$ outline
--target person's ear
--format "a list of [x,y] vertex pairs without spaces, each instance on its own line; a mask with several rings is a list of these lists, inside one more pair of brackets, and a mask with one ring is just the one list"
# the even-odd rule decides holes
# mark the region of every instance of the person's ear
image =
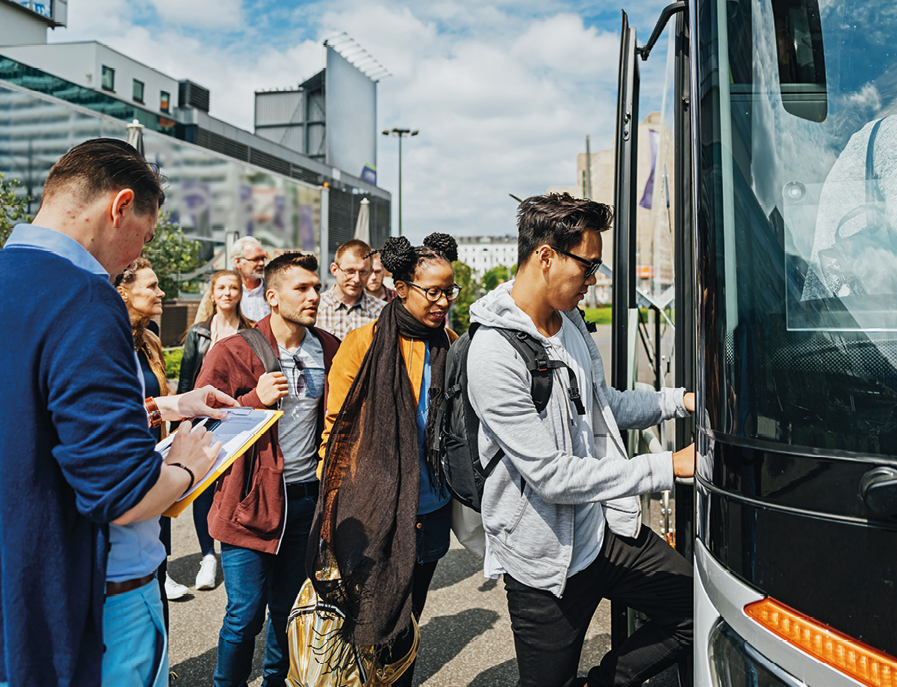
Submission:
[[125,303],[127,303],[128,299],[128,295],[126,290],[123,287],[119,286],[116,289],[122,298]]
[[279,307],[279,304],[277,296],[277,292],[273,289],[268,288],[265,292],[265,298],[268,304],[273,307]]
[[551,264],[552,251],[550,246],[547,244],[543,244],[536,250],[536,254],[539,264],[542,269],[548,269]]
[[394,287],[398,297],[404,301],[407,298],[408,288],[407,284],[403,281],[394,281]]
[[335,262],[332,262],[330,266],[330,272],[333,276],[337,276],[336,275],[338,268]]
[[133,190],[126,188],[118,192],[114,197],[110,206],[111,218],[113,225],[117,228],[121,225],[124,215],[127,210],[133,210],[133,205],[135,197]]

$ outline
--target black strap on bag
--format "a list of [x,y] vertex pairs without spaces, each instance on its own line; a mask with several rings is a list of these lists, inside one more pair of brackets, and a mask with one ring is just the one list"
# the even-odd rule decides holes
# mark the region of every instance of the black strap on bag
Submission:
[[[265,368],[266,373],[277,372],[282,372],[279,356],[264,335],[257,329],[242,329],[237,333],[244,338]],[[243,498],[247,497],[251,489],[258,453],[258,444],[254,443],[247,459],[249,463],[243,490]]]
[[[439,429],[435,449],[440,452],[447,487],[455,499],[479,513],[485,481],[505,455],[502,448],[490,459],[485,467],[480,463],[478,445],[479,420],[472,408],[468,394],[467,358],[470,344],[480,325],[476,323],[451,346],[446,366],[445,398],[438,411],[436,422]],[[567,368],[569,382],[568,397],[580,415],[584,415],[585,411],[575,373],[561,361],[551,360],[541,343],[524,332],[499,328],[495,328],[513,347],[525,364],[531,375],[531,396],[536,410],[539,414],[546,408],[552,391],[553,371],[562,367]],[[526,483],[521,481],[521,491]]]
[[279,356],[263,334],[257,329],[242,329],[237,333],[245,339],[264,366],[267,373],[278,372],[282,372]]

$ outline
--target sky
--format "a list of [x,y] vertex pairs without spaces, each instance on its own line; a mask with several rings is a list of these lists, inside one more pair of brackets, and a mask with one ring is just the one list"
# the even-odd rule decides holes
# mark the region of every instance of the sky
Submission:
[[[68,0],[68,27],[49,32],[50,42],[97,40],[176,79],[189,78],[211,90],[210,115],[251,131],[255,90],[295,87],[324,67],[324,41],[345,32],[391,73],[378,81],[378,131],[395,127],[420,130],[420,135],[403,142],[403,230],[416,244],[434,230],[459,235],[515,233],[515,203],[508,194],[524,197],[544,193],[549,186],[575,184],[577,153],[585,152],[585,135],[590,134],[592,151],[611,148],[616,100],[621,9],[626,9],[641,45],[647,40],[667,0],[598,0],[594,2],[551,0],[331,0],[324,2],[257,0]],[[642,116],[660,107],[666,50],[665,38],[642,66]],[[397,231],[398,191],[398,149],[395,137],[378,136],[378,185],[393,194],[393,233]]]

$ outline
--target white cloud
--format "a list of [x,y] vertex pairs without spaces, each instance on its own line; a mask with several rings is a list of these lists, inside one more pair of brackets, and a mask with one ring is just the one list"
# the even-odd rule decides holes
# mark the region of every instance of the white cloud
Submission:
[[169,24],[184,26],[192,26],[208,28],[239,27],[242,22],[242,4],[240,0],[167,0],[148,0],[163,21]]
[[586,28],[578,15],[560,14],[534,23],[526,31],[513,45],[512,54],[525,62],[542,68],[583,75],[591,74],[599,77],[616,79],[616,70],[607,69],[607,65],[616,64],[619,52],[619,36],[611,33],[599,33],[594,27]]
[[[435,230],[457,233],[513,233],[516,204],[506,194],[525,196],[544,192],[548,186],[574,183],[576,154],[584,151],[584,136],[591,133],[594,150],[610,147],[613,132],[618,48],[617,20],[595,29],[557,0],[530,4],[537,16],[524,16],[525,2],[483,2],[472,0],[439,0],[432,3],[366,0],[335,0],[325,3],[305,3],[275,28],[280,33],[268,41],[259,38],[260,28],[252,25],[230,32],[225,45],[213,31],[198,34],[187,27],[202,13],[223,22],[253,14],[237,0],[201,0],[178,4],[176,0],[150,0],[160,16],[172,18],[154,27],[136,26],[134,10],[123,0],[86,0],[70,10],[71,28],[53,40],[96,39],[174,77],[191,79],[211,89],[211,114],[248,130],[252,127],[253,91],[295,85],[323,67],[323,39],[345,31],[393,74],[378,84],[378,130],[400,126],[420,129],[420,135],[403,143],[403,229],[416,240]],[[379,135],[378,174],[380,185],[393,194],[394,227],[397,223],[397,141]],[[663,51],[652,58],[661,81],[643,66],[643,84],[656,96],[662,83]],[[284,31],[302,36],[285,49]],[[641,27],[648,34],[653,25]]]

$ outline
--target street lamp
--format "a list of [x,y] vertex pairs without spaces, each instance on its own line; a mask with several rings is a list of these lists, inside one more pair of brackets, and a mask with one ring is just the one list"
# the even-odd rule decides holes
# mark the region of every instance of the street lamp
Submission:
[[416,130],[394,128],[391,130],[383,130],[382,134],[386,136],[392,135],[398,137],[399,141],[399,145],[398,149],[399,155],[398,180],[398,235],[402,237],[402,139],[406,136],[417,136],[420,131]]

